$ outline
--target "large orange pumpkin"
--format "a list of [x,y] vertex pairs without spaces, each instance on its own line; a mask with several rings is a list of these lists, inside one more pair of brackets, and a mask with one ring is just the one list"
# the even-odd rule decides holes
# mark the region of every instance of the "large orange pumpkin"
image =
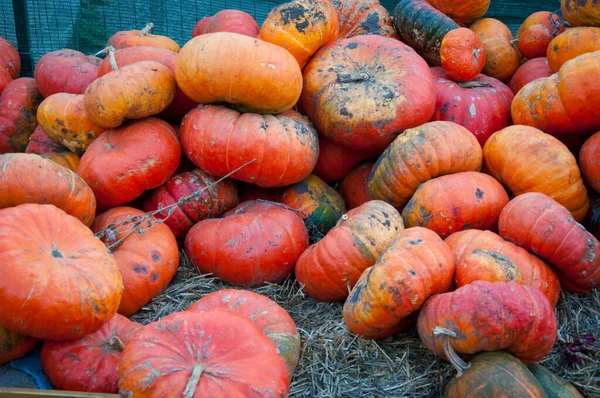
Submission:
[[10,331],[0,326],[0,366],[8,362],[21,357],[34,350],[41,341],[37,339]]
[[254,18],[249,14],[241,10],[229,9],[224,9],[211,16],[200,19],[196,24],[192,32],[192,37],[195,37],[204,34],[219,32],[230,32],[242,34],[252,37],[257,37],[259,33],[260,29]]
[[3,276],[0,280],[0,296],[2,303],[0,314],[0,326],[19,333],[45,340],[72,340],[94,332],[111,319],[117,311],[123,290],[123,281],[115,260],[101,241],[95,238],[91,230],[78,220],[52,205],[24,204],[18,206],[0,210],[0,272]]
[[43,98],[37,87],[33,78],[21,77],[8,83],[0,96],[0,154],[14,152],[23,152],[28,144],[29,138],[35,129],[38,123],[36,117],[37,109]]
[[362,35],[351,38],[339,40],[322,48],[313,58],[304,70],[305,84],[301,98],[302,104],[318,133],[336,143],[358,150],[383,150],[402,131],[422,124],[428,121],[433,113],[435,105],[435,93],[433,79],[426,62],[409,47],[397,40],[376,35]]
[[69,49],[62,49],[44,54],[36,64],[34,72],[34,77],[37,85],[44,98],[57,93],[83,94],[90,83],[97,78],[97,74],[98,66],[95,60],[89,58],[84,54],[78,51]]
[[107,46],[111,46],[118,49],[134,46],[150,46],[168,49],[179,53],[180,47],[175,41],[168,37],[160,35],[155,35],[149,32],[153,29],[154,24],[150,22],[141,30],[120,31],[115,33],[108,39]]
[[393,25],[392,18],[387,9],[377,0],[333,0],[331,1],[337,12],[339,23],[338,39],[354,37],[359,35],[372,34],[398,39],[400,38]]
[[600,27],[577,27],[569,29],[556,37],[549,43],[546,54],[548,60],[548,64],[554,73],[558,72],[564,63],[583,54],[600,50]]
[[561,0],[561,11],[566,21],[573,27],[586,26],[591,26],[600,27],[600,4],[595,0]]

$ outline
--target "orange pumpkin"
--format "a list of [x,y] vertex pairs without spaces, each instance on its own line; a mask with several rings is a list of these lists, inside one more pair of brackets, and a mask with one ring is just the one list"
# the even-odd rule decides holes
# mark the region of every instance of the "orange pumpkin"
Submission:
[[80,160],[79,156],[71,152],[67,151],[61,152],[47,152],[39,155],[42,157],[50,160],[56,163],[69,169],[74,172],[76,172],[79,164]]
[[575,28],[571,28],[554,38],[550,43],[545,54],[547,57],[549,66],[554,73],[558,72],[566,62],[583,54],[593,52],[600,50],[600,27],[579,27]]
[[485,15],[490,5],[490,0],[459,0],[451,2],[444,0],[425,0],[435,8],[445,14],[456,22],[461,26],[467,26]]
[[180,46],[173,40],[168,37],[160,35],[155,35],[150,33],[154,26],[154,23],[147,23],[145,27],[141,30],[119,31],[112,35],[108,40],[107,46],[111,46],[118,50],[118,49],[135,46],[150,46],[169,49],[175,52],[180,52]]
[[458,82],[462,82],[469,81],[477,77],[484,67],[486,62],[486,53],[482,41],[470,30],[466,28],[460,28],[449,31],[444,37],[441,44],[440,54],[441,64],[449,77]]
[[8,362],[21,357],[34,350],[41,341],[37,339],[19,334],[0,327],[0,366]]
[[211,16],[203,18],[197,22],[192,32],[192,37],[215,32],[230,32],[242,34],[252,37],[257,37],[260,30],[258,24],[252,16],[244,11],[232,9],[224,9]]
[[561,0],[561,11],[566,21],[573,27],[586,26],[591,26],[600,27],[600,4],[594,0]]
[[585,181],[589,184],[594,191],[600,192],[600,133],[596,133],[586,140],[581,149],[579,156],[579,163],[581,171]]
[[0,96],[0,154],[14,152],[23,152],[28,144],[29,138],[35,129],[38,123],[36,117],[37,109],[43,98],[37,87],[33,78],[21,77],[8,83]]
[[517,265],[509,258],[496,251],[478,249],[474,249],[456,262],[455,281],[456,286],[460,287],[478,280],[483,280],[493,282],[504,282],[515,281],[522,284],[522,276]]
[[516,34],[517,47],[522,56],[531,59],[546,56],[548,46],[555,37],[565,31],[565,27],[561,18],[555,13],[547,11],[540,11],[532,14],[526,18],[519,28]]
[[393,25],[392,18],[387,9],[377,0],[332,0],[332,3],[336,10],[338,16],[339,24],[338,39],[347,38],[367,34],[373,34],[398,39],[400,38]]
[[49,52],[43,55],[36,64],[34,71],[34,77],[37,85],[44,98],[57,93],[83,94],[90,83],[97,78],[97,73],[98,67],[94,59],[90,59],[86,55],[79,51],[68,49],[63,49],[55,51]]
[[370,196],[368,189],[368,185],[369,177],[374,166],[374,163],[368,162],[363,162],[353,169],[341,182],[338,188],[339,191],[346,204],[347,209],[350,210],[359,206],[373,199]]
[[520,66],[512,77],[509,83],[509,86],[515,95],[527,84],[537,79],[551,76],[553,73],[549,65],[547,57],[539,57],[527,61]]
[[382,152],[381,150],[367,151],[354,150],[333,142],[320,136],[319,139],[319,155],[312,173],[328,183],[332,183],[341,180],[350,173],[353,168],[362,161],[367,159],[371,159],[375,160]]
[[21,68],[21,60],[20,55],[16,48],[8,41],[0,36],[0,95],[8,83],[9,83],[19,75]]

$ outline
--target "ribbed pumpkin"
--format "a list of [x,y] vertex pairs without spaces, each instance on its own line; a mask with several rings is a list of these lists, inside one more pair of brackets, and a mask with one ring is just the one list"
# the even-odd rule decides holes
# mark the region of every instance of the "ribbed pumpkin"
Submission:
[[33,78],[21,77],[8,83],[0,96],[0,154],[15,152],[23,152],[28,144],[29,138],[35,129],[38,123],[36,117],[37,109],[43,98],[37,87]]
[[416,227],[403,230],[387,247],[373,266],[363,273],[351,291],[343,307],[344,320],[351,332],[365,338],[386,338],[402,330],[402,323],[405,318],[419,309],[430,295],[446,292],[450,289],[455,268],[454,257],[447,244],[434,232],[426,228]]
[[96,61],[89,58],[86,55],[79,51],[68,49],[62,49],[44,54],[36,64],[34,72],[34,77],[37,85],[44,98],[57,93],[83,94],[90,83],[97,78],[97,74],[98,66]]
[[346,204],[347,209],[350,210],[359,206],[371,200],[368,189],[368,185],[369,177],[374,166],[374,163],[368,162],[363,162],[353,169],[341,182],[338,187],[340,193]]
[[292,110],[276,116],[247,113],[241,113],[223,106],[208,105],[198,107],[190,111],[183,121],[180,133],[183,148],[186,156],[197,166],[204,171],[216,177],[223,177],[235,171],[230,177],[234,179],[255,184],[264,187],[285,186],[299,182],[310,175],[315,166],[319,151],[317,134],[307,118]]
[[372,34],[398,39],[399,37],[393,25],[392,18],[387,9],[377,0],[333,0],[331,1],[337,12],[339,23],[338,39],[354,37],[359,35]]
[[461,26],[467,26],[485,15],[490,5],[490,0],[458,0],[453,2],[449,2],[445,0],[425,0],[431,5],[451,18]]
[[21,357],[33,350],[41,341],[37,339],[16,333],[8,330],[0,326],[0,366],[8,362]]
[[548,46],[555,37],[565,31],[565,27],[561,17],[552,12],[546,11],[540,11],[532,14],[526,18],[519,28],[516,34],[517,47],[521,55],[527,58],[532,59],[546,56]]
[[293,55],[302,69],[315,52],[325,45],[337,40],[339,23],[338,17],[335,9],[329,0],[293,0],[274,7],[267,16],[261,27],[258,39],[283,47]]
[[489,250],[475,249],[456,262],[455,283],[458,288],[477,280],[483,280],[493,282],[508,282],[513,280],[522,284],[522,276],[517,265],[512,260],[498,252]]
[[438,176],[466,171],[480,171],[482,163],[482,151],[474,135],[463,127],[449,121],[440,121],[427,123],[415,128],[407,130],[399,136],[393,142],[378,159],[371,173],[369,180],[369,193],[371,198],[386,201],[400,210],[406,205],[420,184]]
[[304,70],[305,85],[301,97],[302,105],[320,135],[336,143],[358,150],[381,150],[391,143],[398,133],[426,122],[431,118],[435,104],[435,94],[433,80],[426,62],[409,47],[397,40],[376,35],[362,35],[351,38],[339,40],[322,48],[313,58]]
[[600,133],[596,133],[586,140],[581,149],[579,155],[579,165],[583,178],[593,190],[600,193]]
[[527,84],[537,79],[549,77],[553,74],[546,57],[540,57],[529,60],[521,65],[514,74],[509,82],[509,86],[515,95]]
[[154,26],[154,24],[150,22],[141,30],[118,31],[108,39],[107,46],[111,46],[118,50],[119,49],[134,46],[150,46],[169,49],[176,52],[179,52],[180,48],[176,42],[168,37],[160,35],[155,35],[150,33]]
[[466,82],[472,80],[477,77],[485,65],[486,59],[485,49],[482,42],[474,32],[467,28],[460,28],[449,31],[443,38],[440,51],[441,65],[446,72],[454,81],[461,82]]
[[371,151],[364,151],[354,150],[333,142],[320,136],[319,139],[319,155],[313,173],[327,183],[332,183],[341,180],[350,173],[351,170],[362,161],[367,159],[371,159],[375,160],[382,152],[381,150]]
[[575,158],[565,145],[555,138],[532,127],[526,126],[510,126],[493,134],[483,148],[484,163],[487,170],[516,196],[529,192],[541,192],[553,198],[569,209],[574,218],[579,221],[583,219],[589,207],[589,202],[586,190]]
[[44,131],[40,125],[38,125],[33,132],[25,149],[24,153],[42,154],[48,152],[60,152],[65,151],[68,149],[62,145],[58,142],[49,137]]
[[382,252],[404,228],[404,223],[398,211],[388,204],[381,201],[369,201],[358,207],[347,212],[327,234],[322,240],[312,245],[301,255],[296,264],[295,271],[296,279],[308,295],[320,301],[341,301],[348,297],[348,292],[355,284],[365,269],[375,264]]
[[252,16],[244,11],[231,9],[224,9],[214,14],[214,15],[203,18],[197,22],[192,32],[192,37],[195,37],[204,34],[219,32],[230,32],[242,34],[252,37],[257,37],[260,30],[258,24]]
[[594,0],[561,0],[561,11],[566,21],[573,27],[586,26],[593,26],[600,27],[600,4]]
[[577,27],[569,29],[563,33],[555,37],[548,46],[546,54],[550,68],[554,73],[559,71],[564,63],[583,54],[600,50],[600,27]]

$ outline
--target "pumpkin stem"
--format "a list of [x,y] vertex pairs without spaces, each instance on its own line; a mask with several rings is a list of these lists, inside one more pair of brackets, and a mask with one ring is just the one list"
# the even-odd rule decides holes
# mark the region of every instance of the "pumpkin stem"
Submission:
[[462,82],[457,82],[458,85],[462,88],[470,89],[477,88],[493,88],[493,85],[489,84],[490,83],[476,81],[470,80],[472,81]]
[[109,63],[113,71],[114,70],[118,70],[118,67],[115,56],[115,51],[114,47],[110,46],[107,47],[107,48],[109,59]]
[[109,351],[114,351],[121,352],[124,350],[125,346],[124,342],[116,335],[114,335],[110,337],[110,338],[107,342],[103,344],[104,349],[108,352]]
[[184,398],[193,398],[195,394],[201,376],[204,370],[203,366],[200,364],[196,364],[192,370],[192,373],[184,390],[183,395]]
[[519,38],[515,38],[515,39],[510,40],[510,44],[512,45],[519,42],[520,41]]
[[368,80],[370,77],[367,73],[361,72],[359,73],[338,75],[338,82],[343,83],[362,81]]
[[145,27],[140,31],[139,36],[139,37],[143,37],[147,34],[153,29],[154,25],[152,22],[148,22]]
[[459,377],[462,376],[463,372],[468,369],[470,365],[462,360],[457,354],[451,345],[450,338],[456,338],[457,334],[453,331],[439,326],[436,326],[433,330],[433,336],[441,336],[442,340],[442,344],[444,352],[448,360],[456,369]]

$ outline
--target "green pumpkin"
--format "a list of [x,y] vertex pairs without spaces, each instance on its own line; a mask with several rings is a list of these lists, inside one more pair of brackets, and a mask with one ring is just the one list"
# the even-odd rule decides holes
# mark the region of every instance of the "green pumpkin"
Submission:
[[527,365],[528,368],[538,380],[545,390],[549,398],[583,398],[583,396],[572,384],[560,377],[554,374],[542,365],[536,363]]

